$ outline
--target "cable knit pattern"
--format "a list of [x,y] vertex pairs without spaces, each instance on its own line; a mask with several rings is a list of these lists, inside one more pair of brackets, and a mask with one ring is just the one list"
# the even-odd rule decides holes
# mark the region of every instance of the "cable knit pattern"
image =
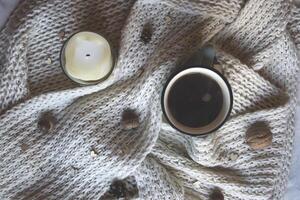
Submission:
[[[116,180],[131,188],[131,198],[144,199],[211,199],[215,190],[223,194],[225,199],[250,200],[283,199],[291,160],[291,151],[293,142],[297,79],[299,68],[300,10],[288,1],[282,0],[138,0],[85,0],[23,0],[0,33],[0,199],[6,200],[31,199],[107,199],[119,198],[110,194]],[[232,86],[234,100],[232,115],[222,128],[205,137],[193,137],[181,134],[164,122],[160,105],[162,88],[170,74],[184,63],[193,52],[208,43],[215,47],[217,60],[222,66],[224,75]],[[116,52],[118,62],[110,78],[98,85],[80,87],[69,80],[60,68],[59,57],[63,43],[72,33],[85,30],[97,32],[105,36],[111,43]],[[253,149],[246,144],[246,133],[252,125],[261,122],[266,124],[272,134],[272,145],[263,149]],[[122,113],[126,110],[133,110],[138,116],[140,125],[136,129],[126,130],[122,127]],[[143,31],[149,31],[149,42],[141,38]],[[43,128],[43,123],[48,120],[50,124]],[[60,31],[66,35],[63,39]],[[133,190],[138,194],[132,195]]]

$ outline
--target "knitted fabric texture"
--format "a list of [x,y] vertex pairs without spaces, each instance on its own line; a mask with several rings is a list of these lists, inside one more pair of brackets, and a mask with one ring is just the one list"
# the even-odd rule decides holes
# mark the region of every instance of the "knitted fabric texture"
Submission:
[[[213,192],[217,191],[227,199],[259,200],[272,199],[282,199],[287,182],[293,142],[297,77],[299,69],[300,27],[300,13],[296,6],[285,0],[111,0],[23,0],[0,33],[0,199],[110,199],[114,198],[159,199],[214,199]],[[160,103],[162,89],[170,74],[184,63],[193,52],[208,43],[213,45],[217,53],[217,61],[221,64],[224,75],[232,86],[234,101],[231,117],[220,129],[205,137],[192,137],[179,133],[163,121]],[[102,34],[110,41],[118,56],[115,69],[109,79],[99,84],[90,86],[79,86],[68,79],[61,69],[59,61],[60,50],[68,37],[79,31],[91,31]],[[272,146],[256,150],[247,145],[246,138],[248,129],[256,123],[264,123],[272,134]],[[122,128],[122,113],[126,110],[134,110],[139,119],[139,127],[129,130]],[[111,190],[115,190],[124,194],[114,195]]]

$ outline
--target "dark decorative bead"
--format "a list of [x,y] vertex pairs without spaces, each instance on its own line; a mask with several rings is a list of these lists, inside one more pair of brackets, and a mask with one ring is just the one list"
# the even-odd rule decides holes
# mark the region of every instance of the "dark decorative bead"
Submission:
[[146,23],[143,28],[141,35],[141,40],[146,44],[150,42],[152,38],[153,32],[153,28],[151,24],[150,23]]
[[209,196],[209,200],[224,200],[224,196],[222,192],[219,188],[214,188]]
[[125,110],[122,115],[122,119],[121,123],[122,127],[126,130],[129,130],[137,128],[139,125],[139,117],[135,111],[133,110]]
[[52,130],[56,121],[52,114],[49,112],[45,112],[47,113],[42,113],[39,119],[38,123],[38,127],[43,131],[48,131]]
[[111,184],[110,188],[109,193],[116,198],[122,198],[126,197],[126,187],[122,181],[117,181],[119,180],[115,181]]
[[126,180],[116,180],[112,182],[109,189],[106,193],[101,196],[100,200],[113,200],[122,199],[127,200],[132,199],[136,199],[138,196],[139,190],[138,192],[137,185],[135,179],[132,179],[132,177],[127,177]]

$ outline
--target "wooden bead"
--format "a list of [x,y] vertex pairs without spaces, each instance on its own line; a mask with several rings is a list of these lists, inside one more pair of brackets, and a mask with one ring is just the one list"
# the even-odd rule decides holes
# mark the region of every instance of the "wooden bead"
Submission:
[[122,120],[121,124],[123,128],[123,129],[128,130],[134,129],[139,127],[139,117],[136,113],[135,111],[131,110],[125,110],[122,115]]
[[272,145],[272,134],[268,125],[264,122],[257,122],[252,125],[251,125],[247,131],[246,136],[246,142],[252,149],[257,150],[262,149],[268,147]]
[[124,180],[114,180],[110,186],[109,190],[100,198],[100,200],[104,200],[119,199],[136,199],[138,194],[137,186]]
[[222,192],[219,188],[214,188],[209,196],[209,200],[224,200],[224,196]]
[[43,131],[49,131],[53,129],[54,125],[56,120],[55,119],[52,115],[53,114],[46,112],[48,113],[45,113],[41,114],[40,119],[39,117],[38,125],[39,129],[41,129]]
[[153,28],[151,24],[150,23],[146,23],[143,28],[141,35],[141,40],[146,44],[150,42],[152,38],[153,30]]

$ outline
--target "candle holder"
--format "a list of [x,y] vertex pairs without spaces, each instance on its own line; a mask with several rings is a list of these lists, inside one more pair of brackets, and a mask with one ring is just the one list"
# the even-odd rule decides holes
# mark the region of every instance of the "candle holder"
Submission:
[[61,50],[60,54],[60,58],[61,66],[63,71],[69,79],[81,85],[91,85],[100,83],[107,79],[112,73],[114,69],[115,65],[115,54],[113,50],[110,42],[105,38],[99,34],[93,32],[83,31],[82,32],[78,32],[70,36],[64,44]]

